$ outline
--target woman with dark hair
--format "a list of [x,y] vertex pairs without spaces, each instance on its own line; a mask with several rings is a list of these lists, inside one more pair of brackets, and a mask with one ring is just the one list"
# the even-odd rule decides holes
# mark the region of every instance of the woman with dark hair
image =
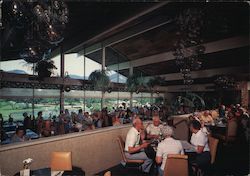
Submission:
[[193,146],[194,146],[196,151],[196,155],[191,159],[191,163],[195,163],[198,167],[204,170],[209,166],[211,158],[210,154],[210,150],[208,144],[208,139],[207,134],[206,134],[201,130],[201,126],[200,122],[196,120],[192,120],[190,124],[190,131],[192,132],[191,141],[190,141]]

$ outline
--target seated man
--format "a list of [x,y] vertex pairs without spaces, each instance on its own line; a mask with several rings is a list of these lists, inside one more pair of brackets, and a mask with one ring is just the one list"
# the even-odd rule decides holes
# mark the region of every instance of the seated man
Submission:
[[24,129],[25,128],[20,126],[16,129],[16,133],[12,136],[11,141],[11,143],[20,142],[22,142],[28,139],[25,138],[26,130]]
[[153,119],[153,123],[147,126],[146,130],[147,134],[147,139],[150,139],[159,138],[159,137],[161,134],[161,130],[163,126],[163,125],[160,124],[160,120],[159,116],[154,116]]
[[173,130],[172,127],[168,126],[164,126],[162,129],[163,136],[166,138],[161,142],[158,145],[156,157],[156,162],[157,164],[161,164],[161,166],[159,169],[159,176],[162,176],[163,174],[164,169],[166,162],[168,153],[169,154],[184,154],[183,148],[181,142],[172,138],[173,134]]
[[133,120],[133,126],[129,131],[126,138],[125,147],[125,154],[127,158],[133,160],[144,160],[144,163],[142,164],[140,169],[144,172],[149,173],[150,171],[151,166],[153,162],[151,159],[149,159],[144,151],[144,149],[148,147],[149,143],[145,142],[140,145],[139,143],[140,141],[140,132],[143,128],[143,124],[141,120],[138,118],[137,118]]

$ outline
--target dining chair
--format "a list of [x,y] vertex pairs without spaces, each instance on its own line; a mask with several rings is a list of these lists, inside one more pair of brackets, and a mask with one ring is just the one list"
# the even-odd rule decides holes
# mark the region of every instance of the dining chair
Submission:
[[124,152],[125,144],[125,143],[121,136],[119,136],[118,135],[117,140],[119,147],[122,158],[122,162],[123,162],[125,167],[128,163],[140,164],[144,163],[144,160],[135,160],[127,159]]
[[210,151],[211,159],[211,164],[212,164],[214,163],[216,158],[217,148],[219,141],[219,140],[209,135],[208,138],[208,143]]
[[177,154],[168,154],[168,155],[164,170],[164,176],[187,176],[189,175],[188,170],[188,157],[187,155]]
[[50,166],[52,171],[68,171],[72,170],[72,156],[71,152],[52,152],[51,157],[51,161]]
[[237,134],[238,124],[236,119],[231,119],[229,120],[228,120],[226,128],[226,133],[224,134],[212,134],[213,136],[214,137],[218,139],[223,141],[224,144],[229,144],[227,143],[234,142],[236,140],[237,136]]

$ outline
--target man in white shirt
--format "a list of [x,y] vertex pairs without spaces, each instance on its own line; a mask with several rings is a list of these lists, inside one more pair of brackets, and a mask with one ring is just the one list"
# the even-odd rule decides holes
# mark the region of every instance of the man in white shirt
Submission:
[[153,123],[147,126],[146,130],[147,134],[147,138],[150,139],[159,138],[159,137],[161,134],[161,130],[163,126],[163,125],[160,124],[160,120],[159,116],[154,116],[153,119]]
[[168,154],[184,154],[183,148],[181,142],[172,138],[173,134],[173,130],[172,127],[168,126],[164,126],[162,129],[162,133],[165,138],[162,142],[158,144],[156,156],[156,162],[157,164],[161,164],[161,166],[159,169],[159,175],[162,176],[165,166]]
[[190,131],[192,132],[191,141],[190,140],[191,144],[195,147],[197,153],[194,159],[195,160],[190,162],[192,163],[193,162],[197,164],[201,169],[205,169],[210,163],[211,158],[210,154],[210,150],[208,144],[208,139],[207,134],[206,134],[201,130],[201,126],[200,122],[196,120],[192,120],[190,124]]
[[146,152],[145,154],[144,149],[148,147],[149,143],[145,142],[141,144],[140,143],[140,132],[143,128],[143,124],[141,120],[138,118],[137,118],[133,120],[133,126],[129,131],[127,134],[125,145],[125,154],[128,159],[134,160],[138,159],[140,160],[144,160],[144,162],[141,166],[140,169],[144,172],[149,173],[150,171],[150,169],[153,163],[153,161],[147,157]]

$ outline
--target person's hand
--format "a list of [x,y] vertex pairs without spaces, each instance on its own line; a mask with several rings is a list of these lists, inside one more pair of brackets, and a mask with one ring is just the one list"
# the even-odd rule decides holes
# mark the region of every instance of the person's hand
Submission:
[[142,144],[141,145],[142,148],[147,148],[150,143],[146,142]]

